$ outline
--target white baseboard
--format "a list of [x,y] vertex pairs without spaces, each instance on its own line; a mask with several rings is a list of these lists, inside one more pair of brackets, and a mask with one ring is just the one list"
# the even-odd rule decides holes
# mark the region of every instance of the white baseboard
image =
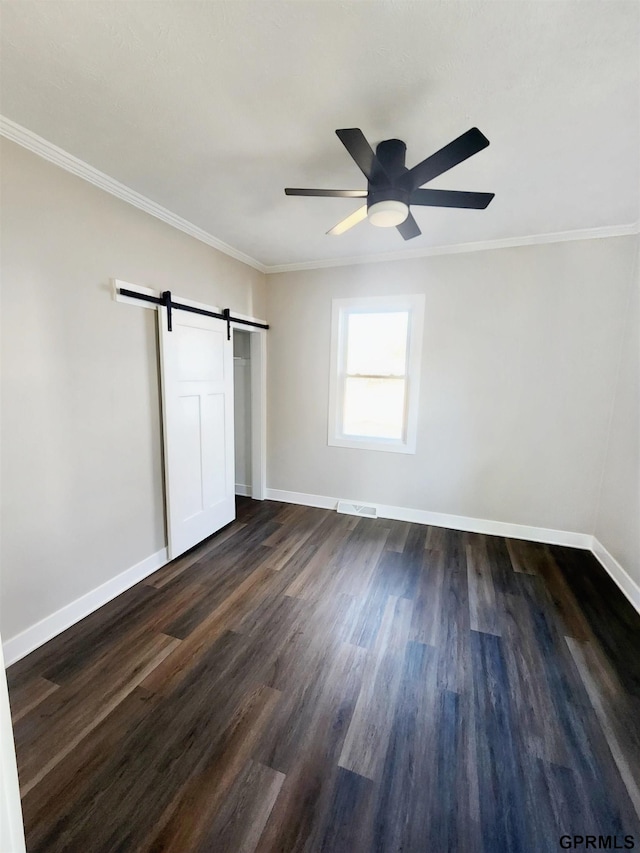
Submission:
[[[543,528],[497,521],[448,514],[390,505],[375,504],[370,501],[358,500],[354,503],[366,503],[376,508],[379,518],[398,520],[464,531],[509,537],[550,544],[554,544],[591,550],[593,537],[589,534]],[[267,498],[273,500],[335,510],[339,499],[353,501],[349,498],[338,498],[273,489],[267,489]]]
[[[471,532],[502,536],[549,544],[585,549],[592,552],[636,610],[640,613],[640,587],[599,541],[593,535],[433,512],[389,505],[373,504],[377,509],[378,517]],[[62,608],[4,643],[3,650],[6,666],[14,663],[168,563],[167,549],[163,548],[100,586]],[[274,489],[266,489],[266,499],[332,510],[337,508],[338,498]],[[252,495],[250,486],[236,485],[236,494]]]
[[640,612],[640,586],[636,583],[622,566],[610,553],[595,536],[593,537],[592,550],[594,555],[605,569],[626,597],[634,607],[639,614]]
[[302,505],[307,506],[333,510],[337,509],[338,498],[326,497],[318,495],[268,488],[267,487],[265,496],[267,500],[271,500]]
[[243,496],[250,497],[252,496],[252,490],[251,486],[246,485],[242,484],[235,484],[235,494],[239,496]]
[[[502,536],[530,541],[582,549],[591,551],[636,610],[640,613],[640,587],[594,535],[588,534],[537,527],[433,512],[396,506],[376,504],[365,502],[377,508],[378,517],[471,532]],[[338,498],[268,488],[266,494],[267,499],[333,510],[337,509]]]
[[163,548],[116,576],[3,643],[3,650],[6,666],[11,665],[65,630],[160,568],[168,562],[167,548]]

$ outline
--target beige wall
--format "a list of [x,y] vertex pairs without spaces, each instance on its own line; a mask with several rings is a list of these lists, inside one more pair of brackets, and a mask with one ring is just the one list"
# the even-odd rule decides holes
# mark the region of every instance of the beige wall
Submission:
[[5,140],[2,144],[1,308],[2,312],[2,597],[1,622],[4,641],[165,546],[155,312],[112,301],[109,279],[119,278],[259,317],[265,316],[265,282],[263,274],[199,242]]
[[618,378],[615,384],[615,395],[602,482],[602,488],[595,532],[598,539],[640,586],[640,238],[636,238],[638,249],[637,261],[629,298],[626,329],[622,345]]
[[[275,488],[577,532],[593,533],[613,390],[635,249],[635,237],[552,244],[268,276],[269,386],[268,486]],[[417,452],[415,456],[326,446],[331,302],[334,297],[415,292],[426,294],[425,328]]]
[[[165,543],[155,313],[112,301],[109,280],[114,276],[270,320],[268,485],[272,488],[356,499],[516,523],[596,533],[604,545],[640,582],[640,547],[638,541],[638,286],[631,312],[628,307],[638,237],[597,240],[274,275],[268,277],[204,245],[4,140],[2,153],[2,595],[1,626],[6,640],[162,548]],[[331,298],[391,293],[425,292],[426,308],[418,452],[415,457],[326,446]]]

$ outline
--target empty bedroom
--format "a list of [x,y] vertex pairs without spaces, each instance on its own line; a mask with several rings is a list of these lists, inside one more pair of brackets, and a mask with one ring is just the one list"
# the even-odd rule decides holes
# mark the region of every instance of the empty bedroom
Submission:
[[0,0],[0,525],[0,853],[524,853],[640,848],[640,3],[628,0]]

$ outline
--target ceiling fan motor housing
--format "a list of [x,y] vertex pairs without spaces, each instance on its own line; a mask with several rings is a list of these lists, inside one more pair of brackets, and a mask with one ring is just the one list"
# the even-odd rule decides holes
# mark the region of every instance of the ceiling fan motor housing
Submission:
[[407,171],[405,164],[406,152],[406,145],[402,140],[396,139],[388,139],[379,143],[376,148],[376,156],[379,162],[388,176],[394,179],[398,177],[403,173]]
[[368,184],[368,190],[367,205],[368,209],[381,202],[392,201],[401,203],[409,207],[410,191],[398,185],[400,177],[408,171],[405,165],[406,146],[403,141],[395,139],[381,141],[376,148],[376,156],[383,170],[375,169]]

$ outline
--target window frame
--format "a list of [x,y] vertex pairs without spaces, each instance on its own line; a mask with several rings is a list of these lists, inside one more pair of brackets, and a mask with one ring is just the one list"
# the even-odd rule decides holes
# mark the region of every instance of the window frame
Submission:
[[[331,349],[329,396],[328,445],[332,446],[411,454],[416,454],[418,413],[425,304],[425,294],[408,294],[410,295],[341,298],[332,300]],[[405,377],[405,409],[403,423],[403,438],[397,439],[345,435],[342,430],[345,387],[347,376],[346,370],[347,352],[347,317],[353,313],[393,313],[408,311],[407,359]]]

